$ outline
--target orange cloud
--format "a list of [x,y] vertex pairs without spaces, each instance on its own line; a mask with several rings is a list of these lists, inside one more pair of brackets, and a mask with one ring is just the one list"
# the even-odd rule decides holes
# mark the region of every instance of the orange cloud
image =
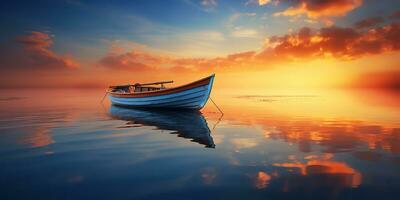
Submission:
[[271,2],[271,0],[258,0],[258,3],[260,6],[265,5]]
[[297,0],[299,1],[294,1],[294,5],[281,12],[274,13],[274,16],[287,16],[306,15],[310,18],[330,17],[341,16],[345,16],[349,12],[362,5],[363,1],[361,0],[327,0],[323,1],[317,0]]
[[294,58],[298,59],[303,58],[311,58],[331,56],[342,59],[349,59],[368,54],[376,54],[389,51],[395,51],[400,49],[400,23],[393,23],[382,27],[372,29],[363,32],[352,28],[332,27],[326,27],[314,32],[308,28],[304,28],[295,33],[282,36],[274,36],[270,38],[270,43],[272,43],[274,47],[274,53],[281,57]]
[[36,31],[31,31],[24,35],[20,35],[13,39],[0,44],[0,87],[52,87],[61,85],[66,86],[72,84],[76,84],[76,79],[84,73],[80,67],[80,64],[69,55],[60,55],[51,49],[54,43],[54,38],[49,33]]
[[128,70],[133,70],[144,71],[153,70],[157,68],[153,66],[157,66],[164,63],[168,62],[168,58],[150,54],[138,51],[133,51],[129,52],[120,54],[111,53],[103,58],[99,61],[100,65],[104,66],[104,67],[117,69]]
[[102,67],[115,70],[119,70],[141,72],[149,72],[157,70],[157,72],[161,73],[168,72],[178,73],[187,72],[192,72],[198,69],[202,69],[204,71],[217,63],[222,59],[218,58],[213,59],[199,58],[183,58],[161,55],[154,53],[146,52],[144,51],[134,50],[129,52],[119,54],[115,53],[111,53],[102,58],[98,63]]
[[33,68],[46,68],[50,69],[65,68],[75,68],[79,67],[79,63],[78,63],[69,56],[65,56],[59,55],[49,49],[53,45],[53,41],[52,37],[48,34],[43,32],[32,31],[27,35],[16,37],[16,41],[22,44],[24,50],[21,52],[19,52],[20,56],[18,56],[26,62],[22,63],[26,66],[30,66]]
[[275,6],[279,4],[280,0],[248,0],[246,3],[246,5],[251,4],[255,4],[260,6],[264,6],[270,4],[275,5]]
[[265,66],[270,66],[274,64],[296,60],[304,60],[324,57],[342,59],[353,59],[370,54],[378,54],[386,52],[395,51],[400,49],[400,23],[394,23],[383,26],[366,30],[362,29],[335,27],[337,26],[326,27],[316,30],[306,27],[292,33],[281,36],[273,36],[267,39],[265,48],[259,52],[253,51],[234,53],[223,57],[207,58],[184,58],[160,55],[154,53],[135,51],[124,53],[110,53],[99,61],[100,65],[108,68],[130,70],[146,71],[153,70],[178,70],[179,72],[192,71],[212,71],[261,69],[265,69]]
[[200,70],[201,71],[209,71],[217,69],[222,70],[225,68],[234,68],[243,64],[249,64],[256,53],[255,51],[242,52],[228,55],[224,57],[206,58],[186,58],[169,56],[137,50],[133,50],[133,51],[122,53],[112,51],[107,55],[99,60],[98,64],[103,67],[111,69],[134,71],[151,71],[151,70],[175,72],[191,72]]

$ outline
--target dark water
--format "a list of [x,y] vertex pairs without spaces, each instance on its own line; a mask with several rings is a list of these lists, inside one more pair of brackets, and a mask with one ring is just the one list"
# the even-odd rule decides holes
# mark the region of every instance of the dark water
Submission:
[[372,91],[333,92],[287,92],[265,91],[255,94],[231,93],[214,95],[214,99],[226,114],[222,116],[210,103],[200,112],[190,112],[135,110],[110,106],[107,101],[103,104],[98,103],[104,92],[95,90],[26,90],[22,91],[2,90],[0,97],[0,199],[397,199],[400,192],[400,99],[398,94]]

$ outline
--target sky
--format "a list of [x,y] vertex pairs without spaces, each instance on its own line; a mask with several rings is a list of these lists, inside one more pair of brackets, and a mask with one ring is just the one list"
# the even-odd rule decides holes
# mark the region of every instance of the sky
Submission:
[[6,88],[23,87],[104,87],[108,85],[167,80],[173,80],[177,83],[185,83],[215,73],[217,88],[294,88],[347,87],[400,88],[400,68],[399,64],[400,34],[400,1],[396,0],[161,0],[141,0],[91,1],[87,0],[9,1],[1,2],[0,13],[0,87]]

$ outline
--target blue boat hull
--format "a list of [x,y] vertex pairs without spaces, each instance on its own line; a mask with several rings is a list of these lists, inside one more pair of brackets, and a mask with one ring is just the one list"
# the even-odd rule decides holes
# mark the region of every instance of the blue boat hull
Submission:
[[114,105],[129,107],[150,108],[168,108],[191,109],[200,109],[204,107],[208,100],[210,95],[214,80],[214,76],[211,76],[208,84],[199,86],[193,87],[189,89],[177,92],[167,94],[159,95],[144,97],[124,97],[112,95],[109,96],[111,103]]

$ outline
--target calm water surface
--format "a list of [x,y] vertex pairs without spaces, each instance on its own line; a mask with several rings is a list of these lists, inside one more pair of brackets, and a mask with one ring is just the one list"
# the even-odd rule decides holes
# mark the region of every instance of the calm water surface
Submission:
[[206,199],[397,199],[400,193],[400,94],[375,91],[317,91],[313,92],[273,91],[239,93],[213,94],[214,99],[225,113],[223,117],[210,102],[201,112],[184,112],[144,110],[135,110],[111,106],[108,101],[99,104],[104,93],[100,90],[31,90],[18,91],[2,90],[0,97],[0,199]]

